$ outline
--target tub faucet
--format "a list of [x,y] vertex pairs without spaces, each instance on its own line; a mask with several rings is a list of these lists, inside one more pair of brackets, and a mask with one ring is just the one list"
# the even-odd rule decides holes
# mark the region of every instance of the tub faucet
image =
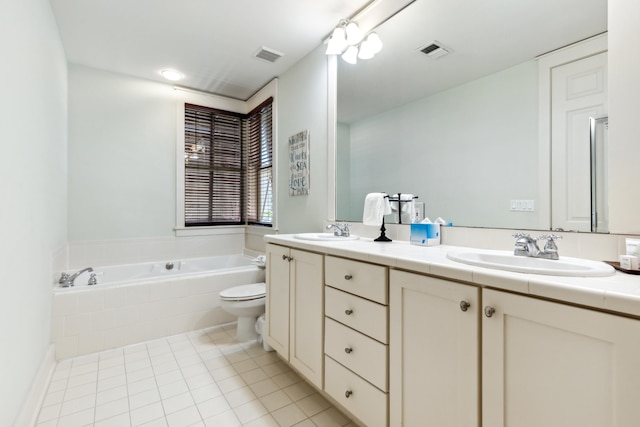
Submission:
[[[555,240],[563,237],[552,234],[542,235],[537,239],[530,236],[529,234],[521,233],[517,233],[512,236],[516,238],[514,253],[514,255],[555,260],[559,260],[558,249]],[[538,239],[546,239],[547,241],[542,251],[537,244]]]
[[86,272],[92,272],[93,268],[89,267],[84,269],[83,269],[71,275],[67,273],[63,272],[58,282],[62,287],[65,287],[74,286],[74,280],[83,273]]
[[349,237],[350,235],[349,224],[344,224],[334,223],[336,224],[331,224],[326,227],[328,230],[333,228],[334,232],[334,236]]

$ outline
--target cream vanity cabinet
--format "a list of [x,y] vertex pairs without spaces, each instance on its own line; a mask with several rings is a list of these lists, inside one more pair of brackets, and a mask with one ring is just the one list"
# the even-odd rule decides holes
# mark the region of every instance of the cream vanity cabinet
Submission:
[[325,256],[325,392],[369,427],[388,426],[388,267],[330,256]]
[[[480,338],[480,288],[424,275],[392,270],[390,274],[390,425],[410,427],[437,426],[467,427],[479,425],[479,413],[480,364],[479,360]],[[486,424],[493,427],[498,424]]]
[[323,255],[267,243],[266,312],[266,341],[270,345],[299,372],[321,390],[323,383],[323,324],[324,320],[323,301]]
[[482,321],[482,376],[483,426],[555,426],[634,427],[640,425],[640,321],[615,315],[498,291],[484,289]]

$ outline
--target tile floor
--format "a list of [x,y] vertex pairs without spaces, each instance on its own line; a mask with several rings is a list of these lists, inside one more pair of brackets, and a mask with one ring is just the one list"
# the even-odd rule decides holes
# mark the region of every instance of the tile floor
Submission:
[[265,352],[257,342],[239,343],[234,340],[235,324],[222,326],[178,335],[90,355],[60,361],[55,370],[37,421],[37,427],[68,427],[183,426],[250,427],[267,426],[271,427],[356,426],[278,358],[275,352]]

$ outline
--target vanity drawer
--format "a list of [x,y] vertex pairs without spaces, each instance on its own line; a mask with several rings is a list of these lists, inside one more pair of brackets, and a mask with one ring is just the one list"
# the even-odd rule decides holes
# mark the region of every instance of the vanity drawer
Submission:
[[387,394],[381,391],[358,376],[329,357],[325,355],[325,391],[334,399],[361,420],[367,427],[387,426],[388,408]]
[[329,356],[383,391],[388,391],[387,370],[387,346],[339,323],[329,318],[325,318],[325,353]]
[[388,271],[387,267],[330,256],[325,256],[325,284],[368,299],[384,304],[388,304]]
[[388,343],[388,306],[381,305],[377,303],[325,286],[325,315],[335,320],[377,340],[383,343]]

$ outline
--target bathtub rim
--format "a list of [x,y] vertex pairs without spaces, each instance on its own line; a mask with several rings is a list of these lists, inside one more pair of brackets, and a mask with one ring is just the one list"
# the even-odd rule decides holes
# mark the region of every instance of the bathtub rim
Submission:
[[138,265],[150,265],[158,263],[177,262],[192,260],[198,260],[214,258],[235,257],[240,257],[248,260],[248,265],[210,270],[176,274],[164,277],[160,276],[147,277],[137,280],[133,280],[129,279],[110,283],[91,285],[84,284],[75,286],[66,287],[62,287],[55,281],[52,288],[53,294],[63,294],[81,292],[90,292],[99,289],[111,289],[155,283],[161,283],[190,278],[195,278],[249,271],[264,270],[264,268],[250,262],[256,257],[254,256],[242,253],[241,254],[219,255],[204,257],[185,258],[166,261],[150,261],[146,262],[98,266],[93,269],[97,271],[103,268],[120,267]]

